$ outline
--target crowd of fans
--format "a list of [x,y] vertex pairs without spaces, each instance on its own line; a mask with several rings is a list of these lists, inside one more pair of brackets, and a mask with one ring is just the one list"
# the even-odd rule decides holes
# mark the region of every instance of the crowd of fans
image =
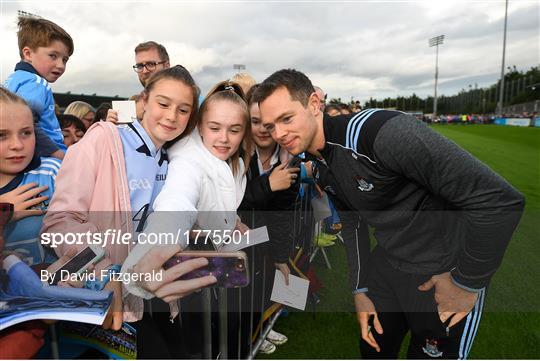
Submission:
[[[297,159],[279,146],[262,123],[256,96],[258,84],[248,73],[240,73],[229,79],[217,82],[199,105],[200,90],[188,70],[181,65],[171,66],[166,48],[151,40],[135,47],[135,71],[144,89],[129,99],[135,101],[137,122],[119,125],[118,112],[106,103],[96,108],[82,101],[72,102],[61,115],[55,106],[50,85],[63,75],[74,48],[72,37],[56,24],[41,18],[20,17],[18,35],[21,60],[0,89],[0,147],[2,151],[0,170],[0,202],[14,205],[14,216],[2,231],[1,260],[8,254],[15,254],[35,270],[48,269],[53,272],[59,258],[73,255],[88,245],[62,245],[53,249],[40,244],[40,234],[46,232],[102,232],[107,229],[117,229],[130,233],[188,230],[246,230],[267,225],[270,242],[247,250],[258,278],[252,280],[251,296],[245,291],[230,297],[229,303],[240,308],[239,314],[256,311],[240,300],[251,297],[271,308],[269,291],[276,269],[288,281],[291,273],[303,276],[300,250],[333,245],[342,226],[334,206],[323,234],[313,235],[313,224],[301,224],[300,212],[305,211],[310,200],[322,195],[322,190],[312,184],[312,163],[301,156]],[[161,270],[165,261],[189,245],[180,242],[171,247],[156,248],[149,244],[126,245],[108,244],[104,258],[95,264],[95,271],[107,270],[109,276],[83,285],[61,282],[61,287],[85,287],[113,292],[113,304],[102,328],[118,330],[128,321],[137,331],[137,354],[139,358],[185,358],[200,355],[201,313],[185,311],[201,302],[201,296],[194,292],[217,283],[213,275],[187,280],[176,280],[180,276],[207,265],[206,258],[191,259],[166,270],[163,281],[143,281],[126,285],[110,280],[110,274],[117,272],[137,272]],[[15,326],[0,332],[0,344],[18,344],[2,358],[19,358],[24,347],[24,357],[33,357],[43,344],[44,325],[33,323]],[[243,330],[242,336],[229,337],[230,350],[240,344],[238,358],[248,357],[255,335],[250,330],[260,330],[259,319],[268,319],[261,312],[254,317],[255,324],[246,317],[239,321],[232,312],[229,316],[229,335],[238,335],[237,329]],[[320,100],[319,109],[330,117],[361,112],[360,103],[326,103],[327,96],[321,87],[313,87]],[[494,118],[483,115],[440,115],[433,123],[487,124]],[[271,329],[260,345],[260,352],[271,353],[288,338]],[[219,218],[206,216],[205,212],[221,212]],[[1,282],[17,282],[4,277]],[[151,312],[164,307],[167,312]],[[182,323],[176,316],[183,312]]]
[[[257,82],[246,72],[216,84],[199,106],[200,90],[184,66],[171,66],[165,47],[153,41],[142,43],[135,48],[135,70],[144,89],[130,98],[136,103],[137,122],[118,125],[118,112],[105,102],[96,109],[86,102],[74,101],[61,113],[52,96],[51,85],[63,74],[74,47],[72,37],[56,24],[42,18],[20,17],[18,35],[21,60],[0,89],[1,116],[0,143],[2,154],[0,170],[0,203],[12,205],[13,218],[2,230],[1,261],[8,255],[16,255],[36,272],[46,268],[51,272],[88,245],[63,244],[53,249],[40,243],[40,234],[47,232],[102,232],[108,228],[129,232],[164,231],[166,221],[153,216],[161,211],[200,212],[193,218],[176,214],[168,225],[175,229],[242,230],[267,225],[270,243],[246,249],[254,266],[251,295],[246,290],[241,297],[258,297],[250,302],[270,306],[270,292],[275,268],[288,280],[292,260],[307,259],[294,252],[305,247],[297,241],[308,242],[306,249],[311,247],[312,224],[299,227],[291,216],[307,209],[304,199],[315,196],[309,162],[303,160],[289,167],[293,157],[275,142],[261,122],[257,103],[253,101]],[[201,303],[200,295],[191,293],[216,282],[214,275],[178,282],[172,275],[181,275],[208,264],[205,258],[192,259],[165,271],[166,280],[125,285],[109,279],[112,273],[162,269],[163,261],[188,246],[180,243],[171,249],[139,244],[134,247],[110,244],[105,248],[105,257],[93,266],[97,275],[107,270],[109,276],[84,284],[62,281],[59,287],[82,287],[113,292],[113,303],[102,328],[118,330],[128,321],[137,331],[137,354],[139,358],[183,358],[201,356],[200,335],[202,314],[186,311],[191,305]],[[33,357],[44,343],[44,324],[33,322],[15,326],[0,332],[0,344],[17,345],[2,349],[2,358]],[[231,336],[241,327],[244,336],[230,340],[231,347],[242,344],[236,357],[247,358],[255,340],[249,329],[262,333],[259,322],[267,319],[262,309],[250,324],[230,318]],[[288,339],[283,334],[270,330],[260,345],[259,352],[271,353]],[[337,237],[328,235],[315,241],[317,246],[330,246]],[[203,213],[207,212],[230,212],[221,223]],[[341,115],[360,110],[341,104]],[[183,322],[179,323],[177,302],[182,302]],[[173,333],[193,342],[179,344]],[[295,274],[302,274],[301,266],[294,262]],[[170,311],[161,313],[151,312],[164,306]],[[339,231],[339,219],[329,226]],[[2,277],[2,283],[19,282]],[[258,312],[251,308],[239,312]],[[230,304],[240,303],[237,297]]]

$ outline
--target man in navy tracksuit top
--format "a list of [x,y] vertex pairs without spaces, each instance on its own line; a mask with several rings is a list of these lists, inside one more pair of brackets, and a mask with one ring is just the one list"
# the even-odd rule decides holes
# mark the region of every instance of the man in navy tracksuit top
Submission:
[[[348,247],[350,260],[354,260],[351,277],[355,283],[354,298],[362,335],[360,348],[364,358],[396,358],[405,334],[411,330],[408,358],[466,358],[475,336],[481,316],[486,288],[501,263],[507,245],[519,221],[524,205],[524,197],[503,179],[474,157],[411,116],[397,111],[370,109],[352,115],[326,118],[319,108],[319,99],[309,79],[302,73],[291,69],[275,72],[259,86],[254,99],[260,104],[262,122],[279,144],[293,154],[308,152],[315,161],[314,178],[329,195],[340,210],[359,219],[356,247]],[[361,249],[370,250],[366,224],[373,227],[377,245],[369,257]]]

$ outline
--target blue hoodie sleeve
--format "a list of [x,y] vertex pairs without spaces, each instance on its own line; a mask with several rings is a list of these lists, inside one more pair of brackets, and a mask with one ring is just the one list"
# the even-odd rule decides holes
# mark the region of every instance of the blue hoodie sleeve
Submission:
[[[39,154],[48,156],[54,152],[51,142],[59,149],[65,152],[67,149],[63,142],[63,138],[59,123],[55,113],[55,104],[49,84],[46,80],[34,74],[20,71],[15,73],[13,77],[6,82],[8,89],[14,92],[25,100],[28,104],[32,112],[37,125],[52,142],[41,141],[37,143],[39,148],[42,144],[46,149]],[[18,76],[18,73],[24,73]]]

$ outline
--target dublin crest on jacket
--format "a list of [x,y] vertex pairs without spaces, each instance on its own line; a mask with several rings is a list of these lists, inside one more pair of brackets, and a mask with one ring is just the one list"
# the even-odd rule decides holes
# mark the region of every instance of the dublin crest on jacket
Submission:
[[368,192],[372,190],[373,190],[374,187],[373,184],[369,183],[364,179],[358,176],[355,177],[356,181],[358,184],[358,189],[364,192]]
[[438,344],[437,340],[431,339],[426,339],[426,345],[421,349],[425,352],[424,353],[431,357],[436,358],[440,357],[444,354],[442,352],[438,350]]

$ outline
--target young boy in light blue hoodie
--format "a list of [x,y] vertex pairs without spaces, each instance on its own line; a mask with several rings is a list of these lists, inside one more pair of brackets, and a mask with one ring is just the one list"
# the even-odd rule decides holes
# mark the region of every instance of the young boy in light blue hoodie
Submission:
[[67,62],[74,51],[74,45],[71,36],[57,24],[45,19],[25,16],[21,16],[18,20],[19,31],[17,32],[19,51],[21,60],[16,66],[14,71],[3,84],[6,88],[23,98],[31,108],[36,124],[37,153],[41,156],[52,156],[62,159],[66,149],[58,120],[55,114],[55,104],[50,84],[55,82],[65,71]]

